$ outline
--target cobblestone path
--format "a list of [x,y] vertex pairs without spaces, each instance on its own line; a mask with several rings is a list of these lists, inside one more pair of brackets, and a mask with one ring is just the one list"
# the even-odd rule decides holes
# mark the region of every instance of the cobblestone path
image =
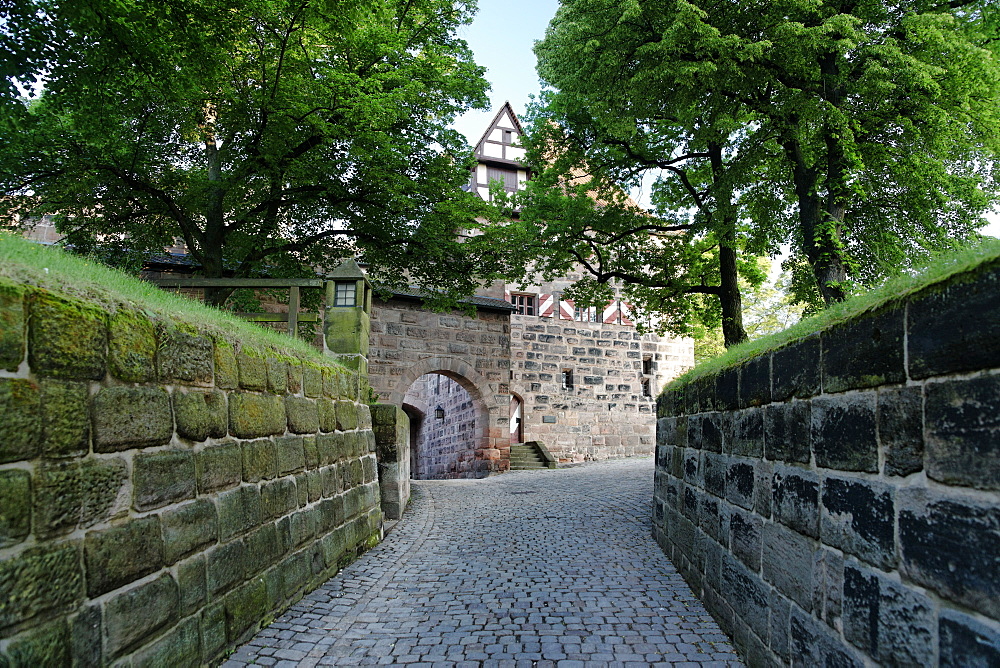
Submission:
[[482,480],[415,482],[411,508],[386,540],[301,601],[231,656],[224,666],[263,665],[289,666],[395,664],[430,666],[582,667],[587,666],[742,666],[727,639],[649,535],[653,466],[652,459],[631,459],[557,470],[510,473]]

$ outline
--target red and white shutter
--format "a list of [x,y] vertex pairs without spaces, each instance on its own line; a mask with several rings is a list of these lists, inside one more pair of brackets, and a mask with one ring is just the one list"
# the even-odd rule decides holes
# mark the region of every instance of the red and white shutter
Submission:
[[605,324],[617,324],[619,320],[618,314],[619,308],[619,302],[616,300],[608,303],[603,311],[602,322]]
[[512,303],[511,294],[509,290],[505,290],[504,294],[504,298],[508,303]]
[[539,294],[539,299],[538,316],[548,318],[553,316],[554,306],[554,295],[550,294]]
[[560,319],[569,320],[575,320],[575,314],[574,305],[571,300],[561,300],[559,305],[560,311]]
[[621,303],[621,324],[630,326],[634,326],[634,323],[630,317],[629,317],[632,313],[632,305],[625,303]]

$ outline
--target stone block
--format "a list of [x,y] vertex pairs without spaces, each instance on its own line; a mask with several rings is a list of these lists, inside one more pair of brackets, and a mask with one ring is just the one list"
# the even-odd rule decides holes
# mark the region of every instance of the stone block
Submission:
[[739,367],[725,369],[719,372],[715,376],[715,386],[714,390],[716,411],[729,411],[734,410],[740,407],[739,396]]
[[702,423],[705,416],[699,415],[690,415],[685,418],[681,418],[685,423],[684,429],[688,446],[694,448],[701,449],[702,439]]
[[102,666],[102,615],[100,605],[91,605],[81,609],[79,613],[71,619],[71,642],[72,666]]
[[906,381],[903,359],[904,323],[904,308],[889,307],[875,314],[866,313],[849,322],[826,329],[822,334],[822,351],[823,391],[829,393],[899,383]]
[[134,508],[140,511],[155,509],[171,503],[193,498],[196,493],[196,479],[195,456],[190,450],[173,449],[149,453],[137,453],[133,459]]
[[317,436],[316,440],[320,466],[326,466],[335,463],[344,456],[344,434],[330,433],[328,434],[321,434]]
[[160,517],[163,535],[165,563],[170,564],[204,546],[216,543],[218,536],[218,518],[215,505],[207,499],[198,500],[163,512]]
[[793,397],[807,398],[820,394],[820,380],[821,376],[820,365],[821,348],[820,335],[816,334],[800,340],[772,352],[772,400],[776,402],[785,401]]
[[315,398],[323,396],[322,373],[320,368],[311,363],[304,362],[302,368],[303,377],[302,384],[302,391],[305,396]]
[[285,551],[277,529],[275,523],[267,523],[246,536],[244,542],[246,549],[246,574],[252,577],[260,574],[276,562]]
[[920,387],[900,387],[896,388],[880,388],[878,392],[877,418],[880,443],[883,449],[885,461],[883,470],[886,475],[903,476],[923,470],[924,447],[922,391]]
[[286,368],[286,384],[288,394],[298,395],[302,390],[302,363],[295,359],[289,359]]
[[351,431],[358,428],[358,413],[356,405],[350,401],[341,400],[336,402],[336,422],[338,431]]
[[177,578],[179,594],[179,611],[181,616],[186,616],[203,606],[207,599],[206,560],[204,556],[200,554],[179,564],[177,570]]
[[729,464],[726,474],[726,498],[732,503],[749,510],[753,508],[755,475],[753,463],[747,460],[732,460]]
[[0,665],[13,668],[28,668],[38,666],[71,666],[72,646],[68,625],[65,619],[57,619],[12,638],[6,648],[0,655]]
[[815,547],[813,542],[779,524],[769,523],[764,526],[762,560],[762,571],[765,579],[772,584],[784,595],[808,612],[812,609],[813,589],[813,554]]
[[229,394],[229,415],[230,433],[238,438],[258,438],[273,435],[279,435],[284,433],[286,429],[286,419],[284,403],[281,397],[273,395],[260,395],[234,392]]
[[173,433],[173,423],[168,392],[160,387],[107,387],[100,390],[93,400],[93,419],[94,451],[99,452],[114,452],[134,448],[163,445],[169,442]]
[[221,493],[218,497],[219,540],[226,541],[237,535],[244,533],[261,524],[262,510],[259,488],[255,485],[242,485],[241,487]]
[[895,562],[893,487],[878,482],[856,479],[846,479],[832,476],[825,478],[822,499],[823,506],[821,531],[824,543],[841,549],[863,560],[887,570],[891,569]]
[[1000,272],[995,261],[963,276],[950,278],[945,285],[932,285],[910,301],[908,316],[909,373],[911,377],[921,379],[936,375],[1000,367],[1000,296]]
[[701,423],[701,438],[700,447],[707,452],[722,453],[725,445],[728,451],[729,445],[726,441],[726,435],[732,432],[732,415],[723,413],[711,413],[703,416]]
[[272,354],[267,356],[265,361],[268,390],[276,394],[283,395],[288,391],[287,383],[288,371],[287,360],[279,357]]
[[915,582],[935,590],[945,598],[978,611],[995,619],[1000,619],[1000,580],[997,576],[996,555],[1000,554],[1000,511],[995,504],[982,503],[925,489],[901,489],[897,493],[901,573]]
[[[700,495],[696,489],[689,485],[683,486],[681,510],[682,514],[688,518],[693,523],[699,523],[699,499]],[[357,501],[357,495],[353,489],[348,495],[345,507],[348,516],[352,516],[360,511],[360,505]]]
[[25,314],[24,299],[26,291],[25,287],[5,280],[0,280],[0,368],[15,372],[24,358],[25,346]]
[[153,323],[143,314],[133,309],[121,308],[114,313],[109,322],[108,357],[109,370],[114,377],[122,381],[141,383],[155,379],[156,332]]
[[[33,514],[34,530],[39,537],[45,538],[72,531],[80,522],[83,493],[80,477],[80,466],[78,462],[62,462],[58,463],[44,463],[36,468],[32,486],[34,493],[34,509]],[[31,503],[30,497],[26,502]]]
[[201,615],[202,659],[203,663],[214,665],[219,662],[215,660],[220,657],[228,642],[227,633],[226,609],[223,603],[220,602],[205,608]]
[[245,482],[258,482],[265,479],[274,479],[277,475],[277,453],[275,444],[270,438],[241,443],[243,464],[242,477]]
[[320,499],[323,495],[322,478],[319,470],[311,470],[306,473],[307,479],[307,483],[308,503],[314,503]]
[[226,390],[237,389],[239,380],[239,369],[235,351],[231,344],[221,338],[215,338],[213,351],[214,371],[214,383],[216,388]]
[[158,327],[158,347],[156,355],[157,374],[161,380],[205,385],[213,383],[214,346],[211,337],[198,331],[188,324],[159,322]]
[[163,564],[163,545],[158,517],[153,516],[131,520],[125,524],[98,531],[87,532],[84,542],[84,551],[87,579],[87,593],[92,598],[113,590],[160,569]]
[[796,665],[809,666],[824,666],[842,668],[862,668],[866,665],[862,658],[834,634],[828,626],[792,606],[789,625],[790,653]]
[[201,641],[200,622],[197,617],[192,617],[181,622],[161,638],[136,653],[133,660],[133,667],[138,668],[154,668],[162,666],[201,666]]
[[316,436],[303,436],[303,445],[305,461],[305,466],[307,470],[314,470],[318,468],[320,464],[320,458]]
[[41,376],[49,376],[73,380],[102,380],[105,374],[107,355],[107,313],[76,300],[67,300],[39,290],[31,296],[29,327],[29,359],[33,372]]
[[704,469],[704,487],[706,491],[719,497],[726,497],[726,479],[729,459],[724,456],[713,453],[705,453],[702,461]]
[[117,500],[127,479],[127,466],[124,460],[119,458],[103,459],[86,459],[80,463],[80,487],[82,491],[80,513],[80,526],[88,527],[105,520],[115,511]]
[[323,432],[334,432],[337,428],[337,419],[336,406],[337,402],[327,398],[320,398],[317,403],[319,423],[319,429]]
[[243,581],[246,576],[246,549],[243,541],[236,540],[219,545],[207,553],[207,583],[209,594],[214,597]]
[[[764,446],[764,410],[759,408],[750,408],[732,414],[730,437],[727,441],[727,453],[738,456],[763,458]],[[703,433],[705,428],[705,423],[703,422]]]
[[319,431],[319,411],[316,401],[305,397],[285,396],[285,405],[288,428],[290,432],[302,434],[313,434]]
[[242,478],[242,451],[240,445],[235,442],[228,442],[215,446],[209,446],[195,454],[198,490],[200,494],[205,494],[238,485]]
[[771,402],[771,355],[763,354],[749,360],[739,367],[739,404],[742,409],[753,406],[761,406]]
[[192,441],[199,442],[212,438],[222,438],[226,436],[228,425],[228,413],[225,394],[221,392],[191,392],[183,393],[176,390],[173,395],[173,405],[178,435]]
[[924,595],[865,568],[850,565],[845,568],[843,591],[843,626],[845,638],[883,665],[926,665],[933,655],[937,629],[937,617],[934,604]]
[[820,484],[818,476],[813,473],[792,467],[779,467],[775,468],[772,483],[772,512],[775,519],[797,532],[818,539],[820,522],[819,493]]
[[838,628],[841,615],[844,583],[844,556],[836,551],[821,547],[814,552],[813,573],[813,611],[816,616],[824,621],[832,628]]
[[763,521],[758,516],[734,508],[730,516],[729,534],[732,552],[738,558],[753,572],[758,572],[761,567],[761,558]]
[[767,637],[769,589],[757,573],[753,573],[730,555],[723,554],[722,577],[720,594],[725,601],[729,602],[736,616],[748,622],[759,636]]
[[236,354],[239,376],[239,387],[243,389],[263,392],[267,390],[267,365],[265,355],[260,351],[249,348],[245,348]]
[[948,668],[963,668],[973,666],[1000,666],[1000,625],[984,622],[954,610],[942,608],[938,622],[939,638],[939,665]]
[[40,401],[43,453],[46,457],[67,457],[85,455],[89,447],[90,426],[89,394],[86,383],[43,378],[40,383]]
[[40,414],[40,394],[38,385],[29,380],[0,378],[0,414],[4,417],[0,424],[0,463],[32,459],[40,452],[42,441],[42,424]]
[[0,599],[0,627],[9,627],[53,611],[75,606],[84,599],[84,577],[80,562],[80,542],[75,541],[49,545],[41,545],[0,561],[0,592],[4,592]]
[[830,397],[818,397],[812,401],[811,416],[811,440],[817,466],[847,471],[878,472],[878,451],[876,439],[875,392],[867,392]]
[[286,475],[300,471],[305,468],[305,452],[303,438],[298,436],[289,436],[275,439],[275,444],[278,475]]
[[266,585],[262,578],[257,577],[239,587],[225,598],[226,625],[228,642],[233,643],[241,639],[246,631],[257,628],[262,622],[265,614],[268,610],[268,601]]
[[949,484],[974,487],[987,490],[1000,490],[1000,376],[986,376],[978,378],[927,384],[924,419],[926,424],[927,473],[930,478]]
[[767,459],[777,462],[797,462],[806,463],[810,462],[811,446],[811,401],[795,401],[790,403],[772,404],[765,408],[764,425],[765,455]]
[[0,547],[7,547],[23,541],[29,534],[31,530],[31,477],[28,471],[12,469],[10,470],[0,470]]
[[169,574],[162,574],[158,578],[119,594],[112,598],[106,603],[104,613],[106,640],[105,645],[109,659],[120,655],[151,637],[155,632],[167,626],[175,620],[178,601],[178,586]]
[[368,404],[360,403],[355,405],[357,416],[357,429],[362,430],[373,430],[373,423],[371,407]]
[[290,478],[282,478],[261,486],[261,501],[264,520],[269,520],[284,516],[295,510],[298,506],[297,499],[297,491],[294,481]]
[[684,450],[684,474],[683,479],[690,485],[700,487],[704,486],[702,469],[701,464],[701,455],[700,451],[688,448]]
[[769,611],[769,634],[767,640],[768,648],[783,661],[790,662],[791,658],[789,651],[789,640],[791,605],[788,599],[775,590],[771,590],[770,594]]

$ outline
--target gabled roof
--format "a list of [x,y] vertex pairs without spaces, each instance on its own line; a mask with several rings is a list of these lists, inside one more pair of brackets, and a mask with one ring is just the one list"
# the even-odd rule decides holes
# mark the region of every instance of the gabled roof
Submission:
[[518,118],[509,101],[505,101],[492,120],[475,146],[475,155],[480,158],[483,154],[483,144],[495,128],[499,127],[515,131],[519,136],[523,134],[523,130]]

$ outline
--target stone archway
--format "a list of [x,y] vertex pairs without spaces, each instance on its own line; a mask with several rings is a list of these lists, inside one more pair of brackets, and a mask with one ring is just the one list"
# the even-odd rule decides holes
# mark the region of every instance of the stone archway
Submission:
[[434,477],[461,477],[476,478],[509,469],[509,436],[505,439],[504,430],[497,427],[497,423],[508,424],[507,413],[509,398],[492,391],[491,384],[467,362],[459,358],[447,356],[436,356],[422,359],[409,366],[399,374],[395,388],[389,395],[388,402],[402,407],[409,412],[419,413],[424,420],[433,420],[435,406],[421,399],[415,399],[406,392],[424,376],[439,374],[454,381],[467,393],[474,407],[474,426],[471,457],[462,459],[461,463],[446,474]]

